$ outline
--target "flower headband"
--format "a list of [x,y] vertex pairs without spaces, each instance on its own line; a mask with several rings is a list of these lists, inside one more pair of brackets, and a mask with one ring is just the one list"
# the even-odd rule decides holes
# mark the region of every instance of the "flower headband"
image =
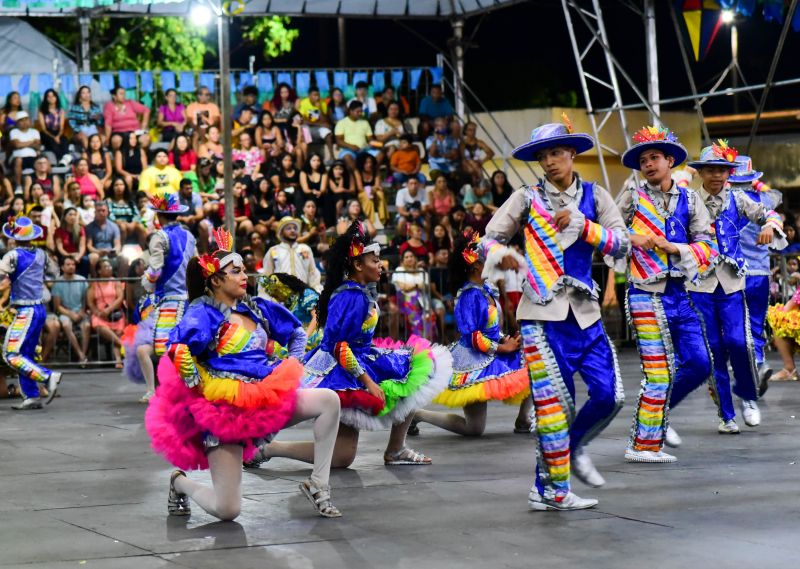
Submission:
[[361,256],[367,253],[373,253],[380,256],[380,244],[375,242],[365,245],[364,242],[366,239],[361,222],[355,222],[359,224],[357,225],[358,233],[353,236],[348,252],[348,258],[351,259]]
[[478,261],[480,257],[478,249],[480,242],[480,235],[476,232],[471,233],[468,231],[464,233],[464,237],[470,239],[470,240],[462,251],[462,256],[467,265],[471,265]]
[[634,134],[633,137],[634,142],[638,143],[653,142],[677,142],[677,138],[674,133],[667,128],[662,126],[645,126]]
[[718,144],[712,144],[713,151],[716,156],[728,162],[736,162],[736,158],[738,157],[738,152],[735,148],[730,146],[727,139],[718,139]]
[[200,266],[204,276],[207,279],[214,274],[218,273],[223,268],[229,264],[233,264],[240,267],[244,265],[242,257],[237,253],[231,251],[233,244],[233,239],[231,234],[223,228],[219,228],[212,231],[215,240],[218,246],[219,250],[229,252],[222,259],[218,259],[214,254],[207,254],[198,257]]

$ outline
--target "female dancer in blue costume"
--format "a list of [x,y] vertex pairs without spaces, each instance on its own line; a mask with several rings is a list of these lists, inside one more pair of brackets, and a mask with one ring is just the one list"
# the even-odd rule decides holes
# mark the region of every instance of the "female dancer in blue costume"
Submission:
[[[331,503],[328,480],[340,409],[338,397],[331,390],[299,390],[303,369],[297,358],[303,354],[306,339],[300,323],[286,309],[275,303],[246,295],[247,277],[241,257],[224,249],[210,255],[191,259],[187,269],[187,287],[191,303],[182,321],[170,333],[168,355],[161,359],[158,371],[160,384],[150,401],[146,416],[146,426],[154,449],[180,469],[210,468],[212,481],[211,487],[190,480],[182,469],[174,471],[170,480],[168,511],[171,515],[190,515],[189,496],[210,514],[223,520],[233,520],[240,513],[242,461],[252,458],[257,446],[274,436],[281,428],[314,418],[313,474],[299,486],[320,516],[339,517],[342,513]],[[280,363],[267,358],[266,348],[271,337],[286,346],[291,357]]]
[[[261,277],[261,286],[269,297],[289,310],[302,324],[307,336],[306,351],[310,351],[319,345],[322,337],[322,331],[317,325],[316,307],[319,300],[319,293],[294,276],[287,273],[275,273],[265,277]],[[285,347],[275,351],[274,356],[285,357]]]
[[485,431],[487,401],[499,400],[509,404],[521,404],[515,425],[515,432],[530,432],[529,414],[532,406],[529,378],[520,353],[521,339],[519,333],[512,337],[502,335],[501,316],[497,289],[485,282],[483,275],[484,261],[479,254],[479,235],[475,233],[457,240],[449,262],[451,284],[456,293],[455,318],[461,338],[450,347],[454,362],[454,372],[447,388],[435,398],[433,402],[452,407],[463,407],[465,416],[424,410],[417,410],[414,423],[426,422],[464,436],[480,436]]
[[[355,459],[360,429],[377,430],[391,426],[391,433],[384,457],[385,465],[429,465],[431,458],[406,447],[406,434],[416,408],[426,405],[446,387],[452,373],[452,357],[445,347],[431,344],[422,339],[416,346],[392,350],[382,350],[372,346],[373,334],[378,322],[376,284],[381,277],[380,247],[366,236],[358,222],[354,222],[345,234],[338,239],[329,252],[327,279],[319,303],[319,321],[324,330],[321,345],[306,356],[304,386],[312,390],[326,388],[334,390],[341,400],[342,411],[332,467],[348,467]],[[277,441],[262,447],[255,464],[279,456],[309,462],[313,459],[314,453],[310,443]]]

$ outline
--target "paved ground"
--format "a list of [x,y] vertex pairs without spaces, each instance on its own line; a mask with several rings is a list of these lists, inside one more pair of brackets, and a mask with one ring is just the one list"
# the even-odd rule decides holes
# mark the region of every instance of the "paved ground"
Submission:
[[[19,414],[10,410],[8,401],[0,401],[0,567],[99,567],[148,569],[154,567],[383,568],[587,567],[621,569],[631,567],[797,567],[800,469],[800,384],[774,384],[765,398],[763,425],[735,437],[717,435],[713,407],[704,392],[695,393],[672,417],[685,442],[676,465],[656,466],[626,464],[622,458],[638,376],[634,353],[627,351],[621,356],[629,402],[615,422],[590,448],[596,464],[609,480],[606,488],[592,491],[576,483],[578,493],[602,500],[597,510],[568,513],[529,513],[525,498],[532,479],[533,445],[528,436],[510,434],[514,411],[501,405],[491,405],[487,436],[471,441],[426,426],[414,445],[435,458],[434,467],[386,469],[381,463],[386,431],[363,436],[358,459],[351,469],[333,474],[334,498],[346,517],[329,521],[315,517],[296,487],[309,471],[297,464],[275,459],[257,473],[245,473],[243,514],[235,523],[217,523],[197,507],[189,522],[167,518],[165,505],[169,466],[150,452],[135,387],[112,373],[67,375],[61,397],[43,412]],[[281,434],[284,438],[308,439],[307,425]]]

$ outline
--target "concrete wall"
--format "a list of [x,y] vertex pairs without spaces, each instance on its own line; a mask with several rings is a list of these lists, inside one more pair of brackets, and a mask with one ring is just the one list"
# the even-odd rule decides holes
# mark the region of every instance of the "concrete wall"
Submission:
[[[473,114],[472,120],[479,124],[478,136],[496,151],[495,167],[508,173],[512,186],[516,187],[523,183],[531,183],[535,179],[527,167],[531,166],[540,176],[542,172],[537,163],[526,163],[508,159],[514,147],[529,140],[531,132],[535,127],[548,122],[561,122],[561,113],[566,111],[576,131],[592,134],[591,125],[585,109],[551,107],[510,111],[499,111],[492,114],[510,140],[506,141],[498,128],[486,113]],[[692,112],[665,112],[663,117],[667,125],[673,130],[692,156],[698,156],[702,142],[696,114]],[[619,157],[604,148],[604,157],[609,176],[612,195],[621,189],[626,179],[631,175],[631,171],[622,166]],[[576,170],[586,179],[602,182],[596,148],[576,158]],[[603,144],[620,151],[624,151],[625,145],[618,119],[613,116],[602,131]],[[649,123],[649,114],[641,111],[628,111],[626,115],[630,129],[634,131]],[[493,171],[492,165],[488,163],[484,166],[488,172]]]

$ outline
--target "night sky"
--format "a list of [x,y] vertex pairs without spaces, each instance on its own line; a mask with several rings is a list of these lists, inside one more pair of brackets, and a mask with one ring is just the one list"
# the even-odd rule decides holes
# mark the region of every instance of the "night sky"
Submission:
[[[465,80],[491,110],[556,105],[584,104],[560,0],[533,0],[524,3],[467,20],[465,37],[469,37],[475,26],[479,26],[472,48],[466,52]],[[435,65],[435,49],[406,28],[410,28],[431,43],[445,49],[452,30],[447,22],[411,20],[396,21],[368,19],[347,20],[347,65],[355,66]],[[611,48],[641,90],[646,92],[646,71],[644,29],[640,16],[621,3],[605,1],[603,7]],[[268,63],[268,67],[336,67],[338,63],[336,19],[295,18],[291,24],[302,32],[291,53]],[[765,80],[781,29],[779,24],[765,22],[759,13],[749,20],[738,20],[740,64],[749,83],[761,83]],[[657,3],[658,41],[662,98],[691,94],[666,0]],[[693,66],[698,89],[705,92],[730,61],[730,31],[723,25],[707,59]],[[800,64],[795,54],[800,53],[800,33],[790,31],[775,80],[800,76]],[[799,108],[800,86],[775,88],[768,101],[767,109]],[[708,115],[733,112],[733,97],[726,96],[710,100],[704,108]],[[247,67],[247,56],[255,51],[252,46],[241,46],[234,51],[232,63],[235,67]],[[605,65],[598,47],[596,54],[587,64],[600,73]],[[746,96],[739,96],[740,112],[752,112],[753,107]],[[626,89],[623,96],[626,103],[636,102],[633,92]],[[668,110],[691,109],[690,104],[670,105]],[[576,25],[580,33],[586,32],[579,20]],[[597,106],[612,102],[597,99]],[[232,45],[238,44],[234,30]],[[257,67],[266,63],[258,60]]]

